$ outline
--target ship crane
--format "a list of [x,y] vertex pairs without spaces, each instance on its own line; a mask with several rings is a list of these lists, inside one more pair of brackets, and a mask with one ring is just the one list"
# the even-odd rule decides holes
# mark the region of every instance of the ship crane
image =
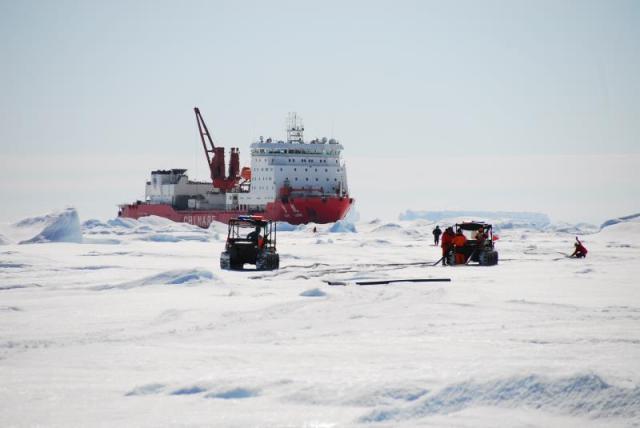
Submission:
[[213,142],[211,135],[202,116],[198,107],[194,107],[194,110],[198,126],[200,136],[210,170],[210,175],[213,183],[213,187],[224,192],[231,190],[236,187],[240,179],[239,154],[239,149],[234,147],[230,148],[230,158],[228,170],[228,175],[225,174],[225,151],[224,147],[216,147]]

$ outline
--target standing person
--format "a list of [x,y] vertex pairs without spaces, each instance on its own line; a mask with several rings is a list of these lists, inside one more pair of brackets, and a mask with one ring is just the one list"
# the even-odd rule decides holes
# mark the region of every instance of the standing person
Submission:
[[256,225],[256,226],[255,230],[251,232],[247,235],[247,239],[252,241],[257,246],[262,238],[262,237],[260,233],[261,229],[260,225]]
[[475,237],[477,244],[479,248],[483,246],[485,241],[488,237],[489,236],[485,233],[484,228],[480,227],[477,231]]
[[434,246],[439,246],[440,236],[442,233],[441,228],[440,230],[439,226],[438,224],[432,232],[434,237]]
[[575,245],[574,243],[575,248],[574,252],[568,257],[583,258],[587,256],[588,250],[584,246],[577,236]]
[[448,226],[442,235],[441,249],[442,247],[442,260],[443,266],[449,264],[447,259],[450,252],[452,248],[453,239],[455,235],[452,228]]
[[460,228],[456,233],[453,239],[453,242],[455,254],[455,261],[456,265],[461,264],[465,264],[466,260],[466,256],[462,251],[462,249],[466,243],[467,239],[463,234]]

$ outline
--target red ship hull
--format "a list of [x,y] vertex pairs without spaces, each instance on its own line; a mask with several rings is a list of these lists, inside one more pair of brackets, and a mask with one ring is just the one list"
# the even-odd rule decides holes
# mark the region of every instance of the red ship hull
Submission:
[[246,214],[261,215],[270,220],[287,222],[295,225],[313,222],[322,224],[334,222],[343,218],[353,203],[353,199],[345,197],[334,197],[322,198],[318,197],[308,198],[291,198],[287,202],[277,201],[268,203],[264,212],[250,212],[243,210],[175,210],[170,204],[155,204],[143,203],[122,205],[118,216],[137,219],[141,217],[153,215],[163,217],[178,222],[183,222],[206,228],[214,221],[228,223],[231,218]]

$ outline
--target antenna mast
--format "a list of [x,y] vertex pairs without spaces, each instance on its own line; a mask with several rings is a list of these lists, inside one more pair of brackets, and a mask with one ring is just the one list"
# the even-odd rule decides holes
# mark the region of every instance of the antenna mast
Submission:
[[289,113],[288,119],[287,132],[287,142],[290,143],[296,142],[303,143],[303,135],[304,127],[301,118],[299,118],[295,112],[291,112],[293,113]]

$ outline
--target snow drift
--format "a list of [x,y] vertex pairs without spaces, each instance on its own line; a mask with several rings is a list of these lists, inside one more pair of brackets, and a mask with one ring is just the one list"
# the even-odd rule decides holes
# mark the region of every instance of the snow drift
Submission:
[[620,223],[627,222],[640,222],[640,213],[630,215],[616,218],[605,221],[601,226],[601,229]]
[[497,223],[501,223],[503,228],[510,228],[526,226],[541,228],[550,224],[550,220],[547,214],[530,212],[474,211],[419,211],[407,210],[399,215],[399,220],[410,220],[425,219],[434,222],[439,222],[446,219],[459,218],[465,218],[469,220],[476,220],[499,219]]
[[94,290],[127,289],[153,285],[190,285],[214,281],[218,281],[218,277],[208,270],[196,269],[188,269],[184,270],[175,270],[167,271],[132,281],[114,285],[104,285],[93,287]]
[[329,232],[334,233],[356,233],[357,231],[355,225],[345,220],[340,220],[336,222],[329,228]]
[[535,375],[502,379],[483,383],[467,382],[450,385],[433,394],[429,394],[408,406],[404,403],[374,411],[360,419],[364,422],[396,421],[422,418],[437,414],[449,414],[474,406],[508,407],[513,408],[522,406],[572,415],[584,415],[592,418],[623,417],[636,417],[640,412],[640,388],[627,388],[610,385],[597,375],[587,374],[557,379],[549,379]]
[[[96,243],[106,243],[103,238],[106,235],[115,235],[119,238],[128,237],[135,240],[165,243],[174,243],[186,241],[193,241],[206,242],[220,239],[222,227],[227,228],[221,223],[214,222],[208,230],[190,224],[174,222],[168,219],[156,216],[149,216],[138,219],[120,218],[111,219],[105,222],[93,218],[82,223],[82,229],[85,237],[92,237],[87,242]],[[92,239],[98,236],[98,240]]]
[[55,212],[42,216],[27,218],[16,223],[12,226],[12,230],[17,239],[20,244],[62,242],[82,243],[82,235],[78,213],[74,208],[68,208],[62,211]]
[[624,221],[610,225],[604,228],[598,233],[589,238],[593,240],[609,242],[610,245],[622,246],[635,245],[640,245],[640,221]]
[[276,224],[276,228],[278,232],[292,232],[296,230],[297,230],[297,226],[291,224],[287,222],[277,222]]

